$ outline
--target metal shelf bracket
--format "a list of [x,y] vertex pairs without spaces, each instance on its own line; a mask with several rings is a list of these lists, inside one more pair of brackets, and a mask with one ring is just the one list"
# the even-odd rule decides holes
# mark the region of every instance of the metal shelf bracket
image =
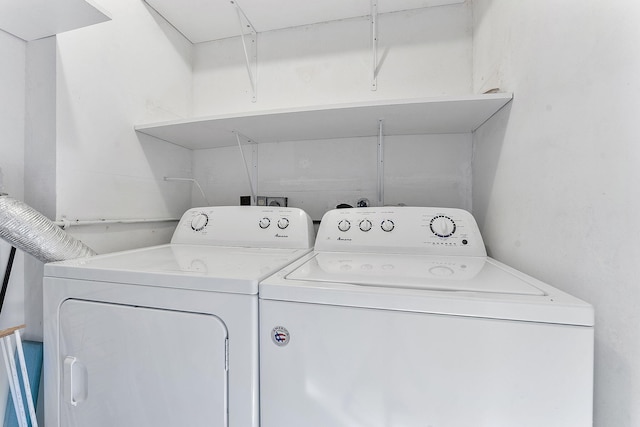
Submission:
[[371,90],[376,92],[377,88],[378,60],[377,54],[378,46],[378,0],[371,0],[371,27],[372,49],[372,73]]
[[[257,159],[257,143],[249,138],[236,131],[234,131],[238,145],[249,183],[252,201],[252,205],[257,205],[257,194],[258,190],[257,185],[257,166],[258,168]],[[242,143],[242,139],[251,145],[251,168],[247,162]]]
[[384,147],[383,124],[384,121],[381,118],[378,122],[378,163],[377,176],[378,180],[377,184],[378,196],[378,206],[384,206]]
[[257,101],[257,33],[253,26],[245,14],[236,0],[231,0],[230,2],[235,8],[237,13],[241,39],[244,53],[246,66],[251,87],[252,99],[254,103]]

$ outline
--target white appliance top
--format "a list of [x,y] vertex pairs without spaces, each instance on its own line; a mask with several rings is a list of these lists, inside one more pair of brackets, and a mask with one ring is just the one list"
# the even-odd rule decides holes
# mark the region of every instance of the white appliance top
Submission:
[[515,280],[501,268],[484,257],[441,257],[426,255],[317,253],[296,270],[287,275],[286,279],[323,282],[335,282],[366,286],[397,288],[438,290],[443,291],[516,294],[525,295],[545,295],[543,291],[524,280]]
[[459,209],[392,207],[345,209],[330,211],[323,217],[316,241],[315,251],[286,267],[260,284],[260,298],[278,300],[468,316],[589,326],[593,325],[593,308],[586,303],[486,256],[484,245],[475,220],[468,212]]
[[170,244],[47,264],[45,266],[45,276],[73,279],[233,293],[254,294],[258,293],[258,282],[293,261],[310,252],[313,242],[312,220],[302,210],[291,208],[268,208],[244,206],[240,207],[214,207],[191,209],[184,214],[179,223]]

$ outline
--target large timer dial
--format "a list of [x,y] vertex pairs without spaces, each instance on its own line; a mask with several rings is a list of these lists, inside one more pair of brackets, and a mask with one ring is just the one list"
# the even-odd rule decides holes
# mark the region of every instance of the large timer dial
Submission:
[[205,213],[201,212],[194,216],[191,221],[191,228],[195,231],[200,231],[204,229],[207,225],[209,221],[209,216]]
[[449,217],[444,215],[438,215],[433,218],[430,223],[430,228],[433,234],[441,238],[447,238],[451,236],[455,233],[456,229],[456,225],[454,221]]

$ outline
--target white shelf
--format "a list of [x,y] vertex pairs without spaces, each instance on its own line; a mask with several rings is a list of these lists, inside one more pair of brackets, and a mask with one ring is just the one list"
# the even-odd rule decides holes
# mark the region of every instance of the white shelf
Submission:
[[0,29],[26,41],[30,41],[110,20],[106,14],[90,2],[83,0],[1,0],[0,5]]
[[378,136],[378,120],[384,120],[383,128],[385,135],[437,134],[452,133],[467,133],[475,130],[512,99],[512,94],[508,93],[473,95],[474,96],[411,99],[348,104],[280,110],[262,111],[179,120],[134,126],[137,131],[189,149],[202,149],[237,145],[235,131],[258,143]]

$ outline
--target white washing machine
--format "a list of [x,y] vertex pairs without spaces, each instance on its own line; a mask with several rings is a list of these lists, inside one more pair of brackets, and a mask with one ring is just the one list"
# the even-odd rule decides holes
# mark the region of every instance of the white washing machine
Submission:
[[261,427],[586,427],[592,425],[593,361],[593,308],[588,304],[487,257],[476,222],[468,212],[456,209],[387,207],[334,210],[323,216],[314,251],[260,283],[260,365]]
[[188,210],[181,219],[170,244],[46,265],[44,282],[45,414],[47,427],[160,427],[164,426],[255,427],[259,426],[258,347],[258,282],[311,250],[313,243],[313,226],[307,214],[296,208],[237,207],[211,207]]

